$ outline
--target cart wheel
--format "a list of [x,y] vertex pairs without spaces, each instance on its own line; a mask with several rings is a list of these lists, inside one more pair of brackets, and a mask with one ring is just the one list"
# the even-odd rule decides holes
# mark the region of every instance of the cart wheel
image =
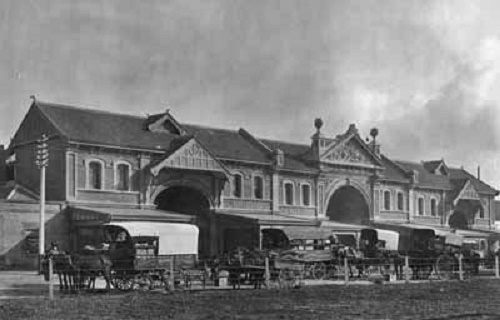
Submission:
[[454,261],[453,257],[452,257],[448,255],[441,255],[436,262],[436,272],[440,279],[445,280],[449,280],[453,278],[455,261]]
[[313,279],[318,280],[322,280],[325,278],[327,271],[326,265],[324,263],[320,262],[321,263],[316,263],[311,266],[310,269],[310,273]]
[[122,278],[115,278],[113,279],[113,283],[114,287],[122,291],[131,291],[134,287],[135,281],[133,277],[126,276]]

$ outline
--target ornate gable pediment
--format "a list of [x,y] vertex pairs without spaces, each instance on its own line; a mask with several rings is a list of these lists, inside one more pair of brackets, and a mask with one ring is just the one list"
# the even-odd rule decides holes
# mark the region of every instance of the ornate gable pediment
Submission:
[[460,200],[480,200],[480,199],[479,195],[473,184],[472,184],[469,179],[465,184],[462,189],[459,193],[455,200],[454,199],[455,204]]
[[351,138],[337,144],[322,154],[319,161],[332,164],[350,165],[368,167],[372,167],[374,166],[381,167],[382,165],[379,159],[368,151],[366,146],[360,144],[364,142],[357,141],[359,140],[351,136]]
[[211,155],[209,151],[198,142],[195,138],[189,140],[168,156],[156,165],[151,168],[152,174],[156,176],[163,168],[183,169],[220,172],[225,174],[228,172],[221,163],[216,158]]

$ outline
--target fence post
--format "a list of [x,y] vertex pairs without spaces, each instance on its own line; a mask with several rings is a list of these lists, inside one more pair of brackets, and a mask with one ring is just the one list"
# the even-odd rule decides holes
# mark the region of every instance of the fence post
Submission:
[[463,256],[460,252],[459,257],[459,280],[464,280],[463,267]]
[[265,284],[267,289],[270,289],[270,279],[269,258],[267,257],[265,257]]
[[49,288],[49,299],[50,301],[54,300],[54,295],[53,270],[53,262],[52,257],[50,257],[48,263],[48,270]]
[[174,264],[174,260],[175,258],[172,254],[171,258],[170,269],[171,288],[172,291],[175,291],[175,281]]
[[348,261],[347,257],[344,257],[344,279],[346,286],[349,282],[349,272]]
[[499,255],[495,255],[495,276],[496,278],[500,278],[500,266]]
[[409,257],[407,254],[405,257],[405,266],[404,270],[405,282],[408,283],[410,279],[409,269],[410,271],[409,262]]

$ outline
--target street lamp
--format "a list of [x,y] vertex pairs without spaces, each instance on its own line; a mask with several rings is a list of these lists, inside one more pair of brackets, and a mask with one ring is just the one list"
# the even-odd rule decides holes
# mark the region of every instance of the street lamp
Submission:
[[35,162],[40,170],[40,217],[39,240],[39,271],[42,272],[42,263],[43,257],[45,253],[45,192],[45,168],[47,167],[49,158],[48,147],[48,139],[47,135],[43,134],[41,139],[37,140],[36,151],[36,158]]

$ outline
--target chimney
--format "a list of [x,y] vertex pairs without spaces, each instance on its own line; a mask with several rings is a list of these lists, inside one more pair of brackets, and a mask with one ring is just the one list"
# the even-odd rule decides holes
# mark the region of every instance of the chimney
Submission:
[[477,179],[480,180],[480,166],[478,166],[477,169]]
[[274,161],[274,165],[277,167],[283,167],[285,159],[284,158],[284,151],[279,148],[278,148],[273,151]]

